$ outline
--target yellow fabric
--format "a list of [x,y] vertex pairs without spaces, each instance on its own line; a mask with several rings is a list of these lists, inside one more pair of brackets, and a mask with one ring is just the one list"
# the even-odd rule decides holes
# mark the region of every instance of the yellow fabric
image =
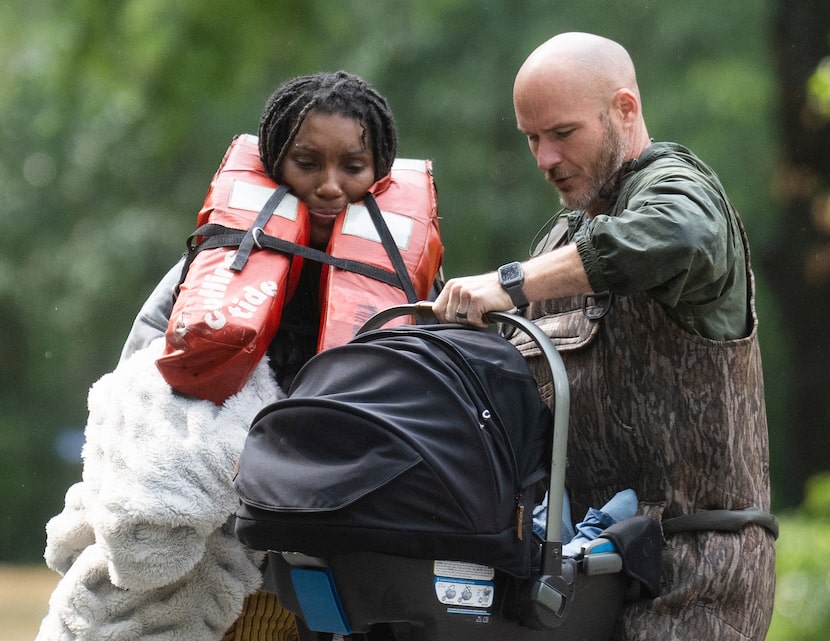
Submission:
[[236,621],[226,632],[221,641],[298,641],[298,634],[293,613],[283,608],[278,601],[274,593],[263,591],[259,591],[248,596],[244,601],[242,611]]

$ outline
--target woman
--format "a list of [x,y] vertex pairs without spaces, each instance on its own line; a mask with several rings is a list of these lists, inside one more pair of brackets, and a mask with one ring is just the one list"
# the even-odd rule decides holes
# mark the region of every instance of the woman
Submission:
[[[358,201],[392,169],[397,147],[396,125],[386,100],[359,77],[341,72],[298,77],[280,86],[266,103],[259,126],[259,153],[265,171],[274,182],[289,186],[294,196],[307,206],[310,224],[309,246],[323,251],[327,248],[336,221],[348,204]],[[320,316],[319,291],[321,264],[306,260],[300,276],[300,284],[283,311],[278,333],[268,352],[282,388],[287,390],[295,373],[317,350]],[[174,301],[174,291],[181,278],[180,263],[168,272],[143,307],[125,344],[122,359],[148,344],[167,329]],[[440,263],[440,248],[431,248],[433,265]]]
[[[232,519],[238,502],[232,488],[233,466],[254,413],[288,389],[295,373],[318,349],[321,309],[321,265],[306,259],[292,295],[282,308],[278,330],[268,346],[268,365],[259,364],[242,389],[221,405],[175,393],[154,367],[176,302],[174,293],[183,274],[181,264],[172,268],[144,304],[125,345],[118,368],[97,382],[89,393],[90,414],[84,450],[84,480],[68,489],[64,511],[47,524],[46,563],[64,576],[50,599],[50,610],[41,627],[38,641],[61,639],[232,639],[296,639],[294,620],[269,593],[259,592],[263,554],[244,549],[233,535]],[[398,145],[395,123],[385,99],[360,78],[342,71],[299,77],[282,84],[268,100],[261,118],[258,141],[262,170],[275,183],[286,186],[308,211],[308,247],[324,251],[342,230],[346,207],[385,187]],[[441,256],[440,242],[429,246],[432,282],[436,278]],[[434,210],[434,193],[428,199]]]

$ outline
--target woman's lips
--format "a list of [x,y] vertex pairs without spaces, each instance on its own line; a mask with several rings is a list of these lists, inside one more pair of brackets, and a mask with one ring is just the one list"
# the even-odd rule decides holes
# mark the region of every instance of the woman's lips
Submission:
[[310,216],[314,218],[325,219],[327,220],[336,218],[343,209],[341,208],[336,210],[314,209],[309,209],[308,211]]

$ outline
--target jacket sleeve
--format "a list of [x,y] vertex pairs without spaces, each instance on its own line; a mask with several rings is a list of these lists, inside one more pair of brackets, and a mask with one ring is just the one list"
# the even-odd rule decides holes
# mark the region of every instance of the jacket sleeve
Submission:
[[171,268],[157,285],[143,305],[134,321],[130,332],[123,346],[119,362],[123,361],[136,352],[146,347],[154,340],[165,334],[175,301],[175,290],[180,282],[184,257],[178,263]]
[[729,215],[718,194],[705,185],[688,180],[661,180],[637,192],[613,215],[600,215],[591,220],[578,231],[575,239],[592,286],[626,295],[638,291],[649,291],[655,298],[668,307],[674,307],[680,301],[701,303],[718,296],[735,260],[733,246],[736,241],[730,222]]
[[677,164],[668,164],[660,169],[656,164],[637,173],[643,175],[614,206],[608,215],[598,215],[579,228],[574,239],[594,291],[610,291],[623,295],[644,290],[662,305],[671,318],[686,331],[715,340],[725,340],[745,336],[748,330],[746,256],[743,246],[740,221],[715,175],[705,172],[699,167],[677,171]]

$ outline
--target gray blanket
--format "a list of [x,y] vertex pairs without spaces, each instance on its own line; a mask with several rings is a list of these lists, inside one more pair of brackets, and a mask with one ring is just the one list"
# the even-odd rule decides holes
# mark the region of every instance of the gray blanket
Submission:
[[240,613],[244,597],[260,586],[262,554],[246,549],[233,536],[233,516],[239,503],[232,484],[233,470],[252,418],[264,405],[284,396],[263,360],[243,389],[220,406],[174,393],[154,366],[164,342],[159,340],[130,357],[90,388],[82,481],[68,488],[64,510],[48,522],[45,558],[48,566],[63,575],[51,598],[36,641],[62,641],[219,639]]

